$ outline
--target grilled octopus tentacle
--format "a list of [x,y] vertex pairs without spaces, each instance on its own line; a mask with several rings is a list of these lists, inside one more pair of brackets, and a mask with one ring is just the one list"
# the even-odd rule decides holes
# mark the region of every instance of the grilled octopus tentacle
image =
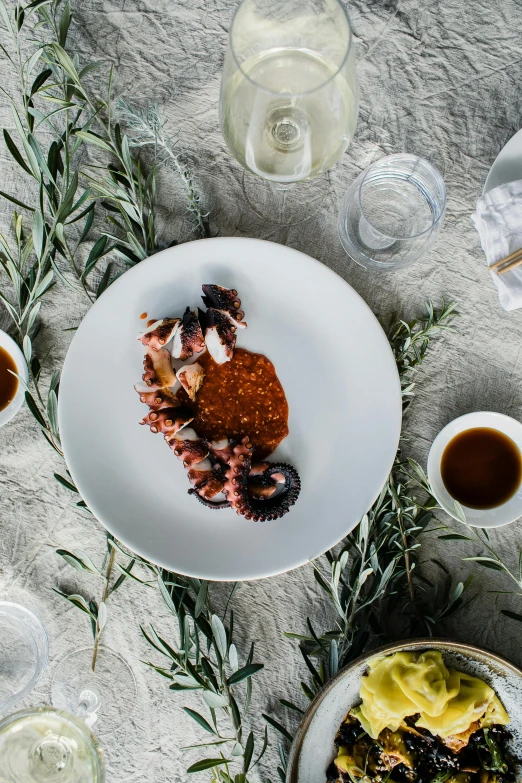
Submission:
[[202,351],[205,347],[204,339],[200,323],[196,312],[191,311],[188,306],[181,320],[181,326],[174,336],[172,351],[173,357],[177,359],[186,360],[194,354]]
[[236,327],[243,328],[247,326],[244,320],[244,311],[240,309],[241,302],[235,289],[228,289],[212,284],[205,284],[201,287],[204,293],[202,297],[204,304],[209,308],[217,309],[223,313],[234,323]]
[[230,507],[230,502],[226,500],[220,501],[216,501],[208,500],[203,497],[198,493],[196,489],[192,488],[188,490],[188,494],[193,494],[199,501],[201,503],[205,506],[212,509],[217,510]]
[[277,483],[284,483],[282,490],[276,494],[270,493],[269,497],[255,496],[249,490],[249,478],[251,470],[252,451],[253,447],[246,435],[240,443],[234,446],[233,455],[228,462],[228,466],[225,475],[224,491],[233,509],[247,519],[258,521],[272,520],[282,517],[296,501],[300,493],[301,483],[298,473],[293,467],[284,463],[269,463],[263,473],[257,473],[257,483],[263,485],[265,481],[260,481],[260,477],[271,480]]
[[228,508],[230,504],[227,500],[213,502],[212,498],[223,491],[224,476],[222,467],[219,463],[214,464],[209,460],[210,444],[192,428],[187,427],[166,438],[169,445],[188,471],[188,477],[193,486],[188,492],[195,495],[201,503],[213,509]]
[[140,401],[148,405],[149,409],[153,411],[168,407],[179,407],[181,403],[180,403],[179,399],[172,394],[169,388],[165,388],[150,392],[146,386],[147,391],[141,389],[138,384],[134,387],[140,396]]
[[170,342],[180,328],[181,322],[179,318],[170,319],[166,318],[155,321],[143,332],[138,335],[137,339],[141,341],[143,345],[147,346],[156,351],[161,350],[166,344]]
[[[205,506],[212,509],[217,510],[230,507],[230,502],[226,499],[219,501],[214,501],[212,498],[219,492],[223,492],[224,474],[223,466],[217,463],[213,467],[213,475],[208,483],[203,487],[203,491],[209,484],[213,494],[202,491],[196,487],[189,489],[188,493],[193,495]],[[215,488],[219,490],[214,492]]]
[[166,349],[160,348],[156,350],[149,349],[143,360],[144,372],[142,377],[144,382],[150,391],[173,387],[176,382],[176,376],[171,363],[171,353]]
[[157,433],[161,432],[165,435],[174,434],[180,430],[193,420],[194,415],[190,408],[183,406],[178,406],[174,407],[167,407],[156,410],[150,410],[148,414],[139,423],[143,425],[148,424],[152,433]]

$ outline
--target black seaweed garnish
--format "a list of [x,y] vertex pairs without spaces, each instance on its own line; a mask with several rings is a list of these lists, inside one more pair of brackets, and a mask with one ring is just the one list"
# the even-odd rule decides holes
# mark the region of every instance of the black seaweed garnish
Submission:
[[[360,764],[366,780],[376,783],[386,783],[392,780],[396,783],[444,783],[460,773],[460,778],[468,783],[516,783],[516,767],[520,762],[507,751],[507,744],[512,736],[504,726],[496,725],[472,733],[466,746],[456,752],[446,745],[441,738],[415,726],[414,718],[396,732],[383,731],[377,740],[372,740],[357,720],[349,714],[341,724],[335,739],[335,748],[344,747],[347,755],[352,757],[355,765]],[[327,783],[346,783],[348,775],[336,767],[335,760],[327,769]],[[402,757],[396,753],[397,747],[402,748]]]

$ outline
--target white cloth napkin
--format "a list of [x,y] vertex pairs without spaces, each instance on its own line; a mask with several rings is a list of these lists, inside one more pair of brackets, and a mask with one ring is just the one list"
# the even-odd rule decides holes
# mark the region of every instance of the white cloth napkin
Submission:
[[[488,266],[522,248],[522,179],[494,188],[478,200],[475,213],[471,217],[480,236],[481,244],[486,256]],[[499,293],[500,304],[507,311],[522,307],[522,265],[499,276],[494,272],[490,273]]]

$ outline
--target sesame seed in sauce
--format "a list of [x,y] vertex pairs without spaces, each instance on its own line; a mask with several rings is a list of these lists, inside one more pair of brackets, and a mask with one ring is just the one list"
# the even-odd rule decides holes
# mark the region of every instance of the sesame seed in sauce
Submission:
[[[192,425],[194,429],[209,440],[218,440],[225,437],[238,439],[246,435],[250,435],[254,451],[254,458],[263,458],[272,452],[288,433],[288,405],[285,394],[272,363],[264,356],[241,349],[236,349],[232,361],[217,366],[208,353],[197,359],[205,368],[205,380],[196,400],[196,416]],[[177,394],[181,397],[186,393],[181,389]],[[191,404],[185,396],[182,400]]]

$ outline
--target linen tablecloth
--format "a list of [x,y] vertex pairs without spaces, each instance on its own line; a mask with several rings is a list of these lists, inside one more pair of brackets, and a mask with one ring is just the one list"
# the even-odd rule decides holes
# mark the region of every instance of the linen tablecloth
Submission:
[[[344,277],[363,297],[384,324],[394,311],[409,319],[422,312],[426,298],[459,300],[458,328],[437,343],[418,377],[418,394],[405,423],[408,453],[424,463],[433,437],[449,420],[470,410],[491,409],[522,418],[521,313],[501,310],[470,218],[490,165],[501,148],[522,123],[520,31],[521,0],[462,2],[458,0],[354,0],[349,7],[356,40],[362,106],[355,141],[331,174],[331,194],[318,215],[297,227],[279,228],[257,218],[242,198],[242,171],[228,152],[217,125],[220,72],[235,1],[229,0],[85,0],[73,3],[74,17],[70,40],[84,61],[103,60],[115,64],[115,92],[138,102],[159,101],[171,133],[179,131],[179,148],[188,151],[212,214],[212,228],[225,236],[249,236],[281,242],[314,256]],[[70,494],[53,480],[52,471],[60,467],[26,407],[0,434],[0,596],[29,605],[46,623],[51,643],[49,671],[27,703],[46,701],[53,665],[72,649],[92,644],[86,617],[53,592],[52,587],[100,591],[95,578],[72,571],[55,553],[56,547],[80,548],[94,555],[103,551],[105,535],[99,523],[75,507]],[[447,183],[448,203],[444,228],[434,249],[417,265],[383,275],[363,271],[347,260],[337,238],[336,219],[343,193],[356,175],[381,155],[400,151],[422,154],[439,168]],[[180,709],[191,701],[169,691],[164,680],[138,662],[153,657],[137,626],[150,620],[165,633],[174,626],[158,596],[130,583],[111,599],[105,643],[123,654],[136,672],[140,703],[130,722],[118,733],[105,739],[109,783],[157,783],[184,780],[189,761],[177,748],[202,738],[197,726]],[[260,717],[281,696],[297,698],[299,676],[304,669],[295,645],[281,636],[285,630],[304,631],[307,613],[323,629],[326,609],[308,566],[289,574],[242,586],[235,598],[238,634],[257,641],[257,657],[267,665],[257,680],[253,714]],[[445,634],[493,649],[522,666],[519,625],[499,614],[501,606],[522,611],[518,600],[486,593],[490,587],[507,588],[497,574],[461,562],[461,556],[479,554],[475,544],[443,543],[434,536],[424,546],[424,559],[440,558],[458,580],[472,570],[478,599],[446,624]],[[49,349],[48,370],[60,367],[72,335],[66,328],[76,325],[86,311],[85,301],[57,285],[42,309],[46,326],[39,344],[40,356]],[[173,178],[162,176],[160,184],[163,238],[184,240],[192,237]],[[516,549],[522,545],[522,526],[520,522],[491,535],[494,545],[514,565]],[[24,198],[25,180],[0,146],[1,188]],[[0,227],[7,232],[11,205],[0,199]],[[11,130],[12,120],[6,101],[0,98],[1,125]],[[15,92],[15,79],[2,59],[2,83]],[[264,766],[275,780],[276,742]],[[437,568],[426,562],[425,571],[436,576]]]

